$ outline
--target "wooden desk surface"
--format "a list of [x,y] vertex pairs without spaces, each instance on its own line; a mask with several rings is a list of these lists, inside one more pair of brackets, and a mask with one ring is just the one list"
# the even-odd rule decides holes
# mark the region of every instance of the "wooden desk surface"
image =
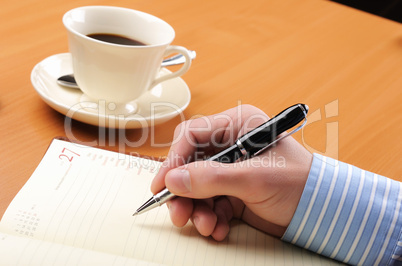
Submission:
[[[0,135],[0,218],[13,198],[29,177],[39,162],[52,138],[56,136],[66,136],[64,125],[65,117],[47,106],[36,93],[30,81],[30,73],[35,64],[49,56],[68,51],[66,32],[61,20],[64,13],[72,8],[85,5],[111,5],[127,7],[150,13],[164,19],[176,29],[175,43],[197,51],[197,57],[190,70],[183,78],[190,88],[192,95],[191,103],[182,116],[154,128],[133,130],[108,130],[74,121],[70,138],[81,142],[96,141],[105,149],[118,150],[122,141],[129,141],[129,145],[122,146],[128,152],[133,151],[155,156],[162,156],[167,153],[174,129],[181,120],[216,113],[243,103],[257,106],[270,115],[274,115],[286,107],[298,102],[307,103],[310,107],[309,123],[304,131],[294,136],[311,151],[325,154],[392,178],[402,181],[401,150],[402,34],[402,28],[400,24],[327,1],[277,0],[273,1],[257,0],[252,2],[223,0],[217,1],[198,1],[164,0],[144,1],[137,0],[95,1],[84,0],[70,1],[33,0],[21,1],[4,0],[0,5],[0,91]],[[138,147],[138,141],[145,134],[147,141]]]

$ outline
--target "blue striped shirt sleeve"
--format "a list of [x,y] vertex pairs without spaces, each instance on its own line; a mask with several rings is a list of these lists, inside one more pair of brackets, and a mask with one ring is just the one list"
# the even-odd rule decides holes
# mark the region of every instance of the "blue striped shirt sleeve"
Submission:
[[342,262],[354,265],[402,265],[402,241],[401,237],[402,219],[402,187],[400,182],[362,170],[356,167],[315,153],[307,182],[295,214],[282,239],[296,245]]

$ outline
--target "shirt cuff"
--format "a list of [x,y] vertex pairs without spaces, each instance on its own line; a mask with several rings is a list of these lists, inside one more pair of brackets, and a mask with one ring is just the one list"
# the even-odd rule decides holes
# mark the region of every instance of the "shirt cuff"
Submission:
[[390,179],[315,153],[307,182],[298,206],[290,224],[282,238],[283,240],[325,256],[350,264],[384,265],[397,264],[402,254],[401,226],[402,222],[401,202],[402,200],[401,183]]

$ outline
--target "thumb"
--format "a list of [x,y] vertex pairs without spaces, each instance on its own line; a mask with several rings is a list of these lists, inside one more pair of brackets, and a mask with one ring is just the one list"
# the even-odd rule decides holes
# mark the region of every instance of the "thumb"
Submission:
[[241,199],[245,196],[249,182],[250,175],[246,168],[248,167],[236,167],[236,164],[227,164],[211,161],[198,161],[170,170],[165,177],[165,183],[167,188],[174,194],[178,196],[201,199],[202,198],[208,198],[221,195],[234,196]]

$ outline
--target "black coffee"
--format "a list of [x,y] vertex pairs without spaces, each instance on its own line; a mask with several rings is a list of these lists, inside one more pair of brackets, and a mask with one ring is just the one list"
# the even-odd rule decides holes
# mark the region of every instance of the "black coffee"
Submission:
[[112,34],[98,33],[94,33],[92,34],[88,34],[87,36],[95,39],[101,41],[116,44],[123,45],[138,46],[142,46],[147,44],[144,43],[139,41],[120,35]]

